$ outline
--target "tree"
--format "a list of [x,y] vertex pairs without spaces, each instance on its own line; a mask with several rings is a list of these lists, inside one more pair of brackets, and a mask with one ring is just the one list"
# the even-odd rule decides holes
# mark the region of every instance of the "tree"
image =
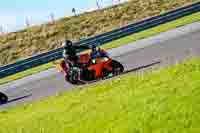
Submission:
[[0,34],[4,34],[3,26],[0,26]]
[[55,23],[55,20],[54,13],[51,13],[50,16],[51,22],[54,23]]
[[29,19],[30,18],[26,17],[25,22],[25,23],[28,28],[30,25]]
[[101,4],[103,4],[103,0],[96,0],[96,4],[99,10],[102,6]]
[[100,5],[98,0],[96,0],[96,4],[98,9],[100,9]]
[[[121,0],[112,0],[112,4],[115,5],[116,4],[120,4],[121,2]],[[126,0],[124,0],[124,1],[125,1]]]
[[73,12],[75,17],[76,15],[76,9],[74,8],[72,8],[72,14]]

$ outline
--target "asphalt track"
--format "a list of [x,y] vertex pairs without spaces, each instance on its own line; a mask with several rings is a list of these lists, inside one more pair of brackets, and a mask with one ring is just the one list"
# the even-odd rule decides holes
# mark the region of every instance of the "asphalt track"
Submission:
[[[187,33],[188,34],[183,34],[177,35],[177,32],[165,32],[162,36],[170,35],[174,34],[173,38],[163,41],[158,40],[156,44],[152,45],[148,45],[143,48],[139,48],[131,49],[124,47],[116,50],[113,55],[115,59],[120,61],[124,65],[126,70],[130,70],[144,66],[155,62],[160,61],[160,64],[157,65],[157,67],[165,66],[171,64],[181,61],[190,57],[195,57],[200,56],[200,28],[194,28]],[[65,81],[62,74],[55,71],[55,69],[51,69],[52,72],[47,73],[43,78],[35,78],[35,80],[26,80],[26,78],[6,84],[0,86],[0,90],[9,96],[9,100],[8,104],[2,105],[0,107],[1,109],[19,104],[25,103],[37,100],[40,100],[48,96],[54,95],[60,92],[72,89],[74,86],[66,82]],[[124,51],[123,48],[127,48]],[[146,40],[149,41],[151,40]],[[132,45],[134,44],[129,44]],[[199,26],[200,27],[200,23]]]

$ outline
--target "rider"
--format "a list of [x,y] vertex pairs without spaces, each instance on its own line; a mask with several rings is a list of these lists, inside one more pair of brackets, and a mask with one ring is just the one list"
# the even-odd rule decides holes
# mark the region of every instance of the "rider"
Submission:
[[72,66],[76,65],[79,59],[78,55],[77,54],[77,50],[79,50],[84,49],[82,50],[90,48],[87,46],[73,45],[72,42],[73,41],[67,40],[63,43],[64,50],[63,53],[63,57],[66,63],[68,63],[72,65]]
[[69,63],[70,65],[74,65],[77,60],[78,60],[78,56],[76,54],[76,50],[73,46],[72,41],[68,40],[67,40],[62,44],[64,48],[63,53],[63,57],[66,63]]
[[69,73],[71,69],[70,68],[76,67],[78,71],[77,71],[79,76],[77,77],[80,78],[80,70],[78,62],[79,58],[79,56],[77,54],[77,50],[84,49],[88,49],[88,46],[73,45],[72,42],[73,41],[67,40],[62,44],[62,45],[64,49],[63,52],[63,57],[65,61],[64,61],[61,63],[66,75],[65,77],[68,78],[68,76],[67,76]]
[[102,49],[100,47],[97,49],[95,45],[92,45],[92,47],[90,55],[91,59],[94,59],[100,57],[108,56],[106,52]]
[[103,57],[108,57],[108,53],[104,50],[99,47],[98,50],[102,58]]
[[106,54],[106,52],[104,50],[100,49],[100,47],[97,49],[95,45],[92,45],[92,47],[90,55],[91,59],[93,59],[107,55]]

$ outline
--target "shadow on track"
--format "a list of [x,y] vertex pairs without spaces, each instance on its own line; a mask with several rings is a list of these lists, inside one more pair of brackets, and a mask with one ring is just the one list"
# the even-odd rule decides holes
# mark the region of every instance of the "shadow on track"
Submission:
[[10,100],[8,100],[8,96],[4,94],[4,95],[7,99],[6,100],[2,102],[1,100],[0,105],[0,106],[3,105],[14,102],[27,98],[33,95],[31,94],[24,96],[23,96]]
[[83,81],[81,85],[90,84],[100,81],[110,79],[115,77],[116,76],[118,76],[126,74],[131,72],[135,72],[140,70],[143,69],[156,65],[161,63],[161,61],[157,61],[155,62],[154,62],[150,64],[145,65],[135,68],[125,71],[122,73],[118,75],[112,76],[114,77],[108,77],[103,79],[91,81],[89,82],[85,82]]
[[9,103],[21,100],[29,97],[33,95],[31,94],[24,96],[13,99],[8,101],[6,104]]
[[156,61],[158,62],[154,62],[150,64],[141,66],[139,67],[128,70],[122,73],[122,74],[120,75],[125,74],[132,72],[139,71],[139,70],[147,68],[161,63],[161,61]]

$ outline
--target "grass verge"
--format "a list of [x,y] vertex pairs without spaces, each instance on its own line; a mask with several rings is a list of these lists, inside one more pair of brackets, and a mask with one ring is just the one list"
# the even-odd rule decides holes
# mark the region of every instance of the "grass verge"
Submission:
[[171,22],[169,22],[165,24],[160,25],[150,29],[140,32],[131,35],[114,41],[106,44],[102,47],[107,48],[113,48],[121,46],[129,43],[135,41],[142,39],[147,38],[151,36],[156,35],[163,32],[177,28],[185,25],[190,24],[194,22],[200,21],[200,12],[193,14],[176,20]]
[[0,85],[3,84],[10,82],[14,80],[20,79],[24,77],[32,75],[43,71],[53,67],[54,65],[55,64],[51,62],[46,64],[45,64],[37,67],[26,70],[22,72],[20,72],[16,74],[10,76],[0,79]]
[[29,104],[6,110],[0,112],[0,132],[13,133],[56,133],[54,132],[64,133],[68,132],[73,133],[81,132],[92,133],[98,133],[107,132],[118,133],[131,132],[135,133],[148,132],[160,133],[161,132],[186,133],[200,132],[199,122],[200,124],[200,88],[200,59],[193,59],[191,61],[151,72],[125,75],[117,79],[99,82],[81,89],[80,87],[64,94],[60,94],[55,97],[51,97],[45,100],[31,104]]
[[[131,42],[135,41],[152,36],[169,30],[185,25],[198,21],[200,21],[200,12],[193,14],[189,16],[184,17],[168,23],[164,24],[158,26],[141,32],[125,37],[114,41],[106,44],[102,46],[103,48],[108,49],[115,48],[120,46],[125,45]],[[50,68],[55,67],[55,64],[53,63],[50,63],[31,69],[28,70],[20,73],[14,74],[16,75],[9,76],[5,78],[0,79],[0,84],[3,84],[8,82],[11,81],[22,78],[29,75],[37,73]]]

